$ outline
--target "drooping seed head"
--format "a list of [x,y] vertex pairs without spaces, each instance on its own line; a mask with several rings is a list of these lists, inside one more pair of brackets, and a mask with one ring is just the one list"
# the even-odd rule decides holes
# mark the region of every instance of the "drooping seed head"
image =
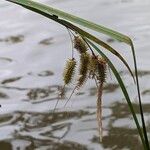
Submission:
[[103,58],[99,57],[98,58],[98,64],[97,68],[98,66],[97,71],[97,80],[103,83],[104,81],[105,83],[106,78],[106,74],[107,64],[105,60]]
[[97,57],[92,55],[90,55],[89,64],[89,69],[88,67],[89,71],[89,77],[90,77],[94,78],[98,65]]
[[74,41],[74,48],[78,50],[77,51],[81,54],[86,52],[87,50],[87,46],[85,42],[82,38],[83,37],[78,36],[75,36]]
[[79,72],[79,76],[77,80],[77,87],[79,88],[85,83],[88,76],[87,77],[88,73],[89,61],[90,55],[87,53],[82,53],[80,56],[80,61]]
[[74,58],[72,59],[68,59],[66,63],[65,70],[64,68],[63,76],[64,84],[66,85],[70,83],[71,83],[72,79],[74,75],[76,64],[76,62]]

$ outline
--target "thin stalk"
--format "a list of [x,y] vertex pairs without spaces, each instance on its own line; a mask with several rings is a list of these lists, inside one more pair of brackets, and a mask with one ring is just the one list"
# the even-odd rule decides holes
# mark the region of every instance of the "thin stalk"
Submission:
[[68,29],[70,28],[66,28],[68,32],[71,42],[72,55],[72,60],[74,57],[74,53],[73,40],[71,34],[74,34]]
[[85,42],[89,48],[92,54],[95,58],[97,58],[94,52],[87,41],[86,40],[82,35],[82,38]]
[[77,87],[76,85],[75,87],[71,93],[64,106],[65,108],[67,104],[71,98],[75,91]]

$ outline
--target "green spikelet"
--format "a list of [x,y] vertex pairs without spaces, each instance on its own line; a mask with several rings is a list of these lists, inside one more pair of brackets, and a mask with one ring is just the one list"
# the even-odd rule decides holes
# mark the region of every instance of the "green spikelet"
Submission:
[[90,57],[88,53],[83,53],[80,55],[80,59],[79,74],[79,78],[77,80],[77,88],[80,88],[85,82],[87,78],[88,72],[89,63],[89,59]]
[[99,57],[98,60],[97,73],[97,80],[103,83],[104,81],[105,83],[106,77],[106,71],[107,67],[106,62],[103,58]]
[[76,64],[76,62],[74,58],[72,59],[68,59],[66,63],[66,66],[64,70],[63,75],[64,84],[66,85],[70,83],[71,83],[71,81],[74,75]]
[[84,40],[79,36],[75,36],[74,41],[74,48],[77,49],[80,54],[85,53],[87,50],[87,46]]

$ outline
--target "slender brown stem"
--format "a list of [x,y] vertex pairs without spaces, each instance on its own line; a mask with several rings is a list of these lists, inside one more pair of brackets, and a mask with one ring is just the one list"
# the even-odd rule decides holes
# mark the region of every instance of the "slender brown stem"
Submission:
[[54,113],[56,109],[60,99],[62,99],[65,93],[64,92],[65,88],[65,84],[61,89],[61,90],[56,103],[54,108],[53,113]]

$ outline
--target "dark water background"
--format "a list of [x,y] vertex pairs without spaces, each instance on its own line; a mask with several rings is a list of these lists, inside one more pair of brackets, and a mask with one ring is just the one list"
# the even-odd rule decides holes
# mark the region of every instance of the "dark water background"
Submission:
[[[103,129],[104,127],[103,143],[99,144],[96,117],[96,88],[92,81],[88,82],[83,89],[75,93],[71,100],[68,104],[66,108],[62,108],[66,100],[61,100],[55,113],[52,113],[58,96],[58,92],[63,84],[62,80],[62,76],[63,67],[67,58],[71,56],[71,44],[67,30],[53,22],[34,13],[12,4],[1,0],[0,5],[0,102],[2,106],[0,109],[0,150],[66,150],[110,150],[142,150],[136,129],[127,105],[115,79],[108,76],[107,82],[104,89],[103,102]],[[150,83],[149,79],[150,75],[150,19],[150,1],[148,0],[73,0],[42,0],[38,2],[42,2],[52,6],[101,24],[119,31],[128,35],[134,40],[138,61],[140,82],[146,123],[150,132],[150,105],[149,101],[150,93]],[[133,100],[137,115],[139,115],[136,92],[134,84],[127,71],[118,63],[119,61],[112,56],[110,56],[120,71],[126,84],[130,94]],[[126,58],[131,65],[133,64],[130,48],[124,44],[113,40],[103,35],[95,34],[119,50]],[[73,85],[66,89],[67,96],[72,92]]]

